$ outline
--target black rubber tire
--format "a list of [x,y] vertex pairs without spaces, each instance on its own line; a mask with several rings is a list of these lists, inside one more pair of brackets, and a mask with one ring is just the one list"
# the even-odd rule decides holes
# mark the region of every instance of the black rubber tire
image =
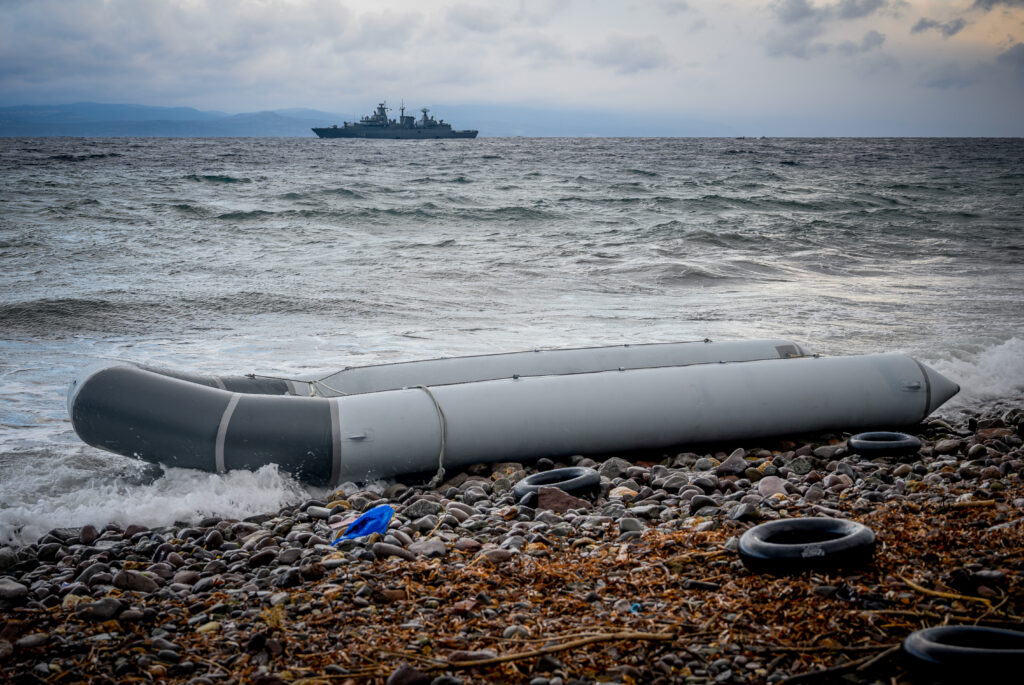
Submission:
[[882,455],[903,456],[917,453],[921,447],[921,441],[917,438],[906,433],[877,431],[857,434],[848,439],[847,446],[849,451],[864,455]]
[[584,493],[595,490],[600,486],[600,476],[595,469],[583,467],[565,467],[567,468],[554,469],[530,475],[516,483],[513,489],[514,499],[519,500],[528,493],[538,491],[540,487],[556,487],[568,493]]
[[979,626],[942,626],[920,630],[910,634],[902,643],[902,651],[911,668],[937,679],[950,682],[963,682],[966,676],[978,677],[982,673],[1017,673],[1024,662],[1024,632]]
[[743,564],[753,571],[782,574],[862,565],[870,561],[875,545],[875,536],[872,530],[857,522],[825,517],[808,517],[769,521],[747,530],[740,538],[738,551]]

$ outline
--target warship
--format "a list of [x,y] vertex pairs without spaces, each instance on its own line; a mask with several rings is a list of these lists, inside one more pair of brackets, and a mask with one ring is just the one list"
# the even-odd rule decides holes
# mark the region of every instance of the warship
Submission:
[[418,120],[405,114],[404,102],[400,109],[400,116],[398,120],[388,118],[386,103],[380,103],[373,114],[362,117],[359,122],[344,122],[342,126],[333,125],[329,127],[311,129],[321,138],[362,138],[385,139],[425,139],[476,138],[478,130],[453,130],[451,125],[443,120],[436,120],[428,114],[429,108],[421,108],[422,118]]

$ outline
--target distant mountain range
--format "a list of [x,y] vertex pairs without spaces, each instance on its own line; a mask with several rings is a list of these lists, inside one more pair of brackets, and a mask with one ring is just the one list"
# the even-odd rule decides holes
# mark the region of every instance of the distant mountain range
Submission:
[[76,103],[50,106],[25,105],[0,108],[0,136],[11,137],[65,136],[82,137],[280,137],[313,136],[312,127],[343,121],[344,115],[305,109],[269,111],[233,115],[184,107],[169,108],[125,104]]
[[[238,114],[199,110],[186,107],[154,107],[130,104],[75,103],[58,105],[25,105],[0,107],[0,137],[68,136],[73,137],[311,137],[313,127],[358,120],[359,115],[332,113],[309,109],[287,109]],[[478,128],[482,137],[528,136],[588,137],[681,136],[732,136],[737,134],[726,126],[683,117],[655,117],[595,111],[572,111],[490,106],[443,106],[434,113],[460,128]]]

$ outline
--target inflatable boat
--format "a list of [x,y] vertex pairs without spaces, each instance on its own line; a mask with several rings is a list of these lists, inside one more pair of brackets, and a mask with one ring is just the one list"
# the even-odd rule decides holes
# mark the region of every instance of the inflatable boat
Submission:
[[84,443],[164,465],[215,471],[258,468],[270,463],[311,484],[331,485],[476,463],[617,452],[837,429],[849,430],[912,425],[922,420],[960,390],[953,381],[901,353],[828,358],[812,355],[791,340],[754,341],[673,343],[536,351],[352,367],[319,378],[290,379],[261,376],[201,376],[120,363],[91,371],[71,383],[67,404],[74,429]]

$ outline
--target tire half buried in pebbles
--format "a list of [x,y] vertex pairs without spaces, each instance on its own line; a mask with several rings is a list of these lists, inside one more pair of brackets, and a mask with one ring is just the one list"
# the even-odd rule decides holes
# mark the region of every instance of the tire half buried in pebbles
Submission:
[[908,636],[902,643],[902,649],[912,668],[941,682],[963,682],[966,678],[978,676],[982,670],[993,673],[1003,673],[1004,682],[1012,682],[1022,677],[1024,666],[1024,632],[980,626],[940,626],[917,631]]
[[804,571],[856,567],[870,561],[875,545],[875,536],[873,531],[860,523],[827,517],[782,519],[761,524],[746,531],[740,538],[738,550],[743,563],[753,571],[775,573],[798,573]]
[[896,432],[878,431],[857,434],[848,439],[847,443],[849,451],[864,455],[895,456],[903,456],[916,454],[921,447],[921,441],[915,437],[904,433]]
[[600,475],[595,469],[576,466],[549,470],[530,475],[516,483],[513,489],[513,493],[516,499],[520,500],[529,493],[536,492],[542,487],[553,487],[558,488],[570,494],[583,494],[596,491],[600,484]]

